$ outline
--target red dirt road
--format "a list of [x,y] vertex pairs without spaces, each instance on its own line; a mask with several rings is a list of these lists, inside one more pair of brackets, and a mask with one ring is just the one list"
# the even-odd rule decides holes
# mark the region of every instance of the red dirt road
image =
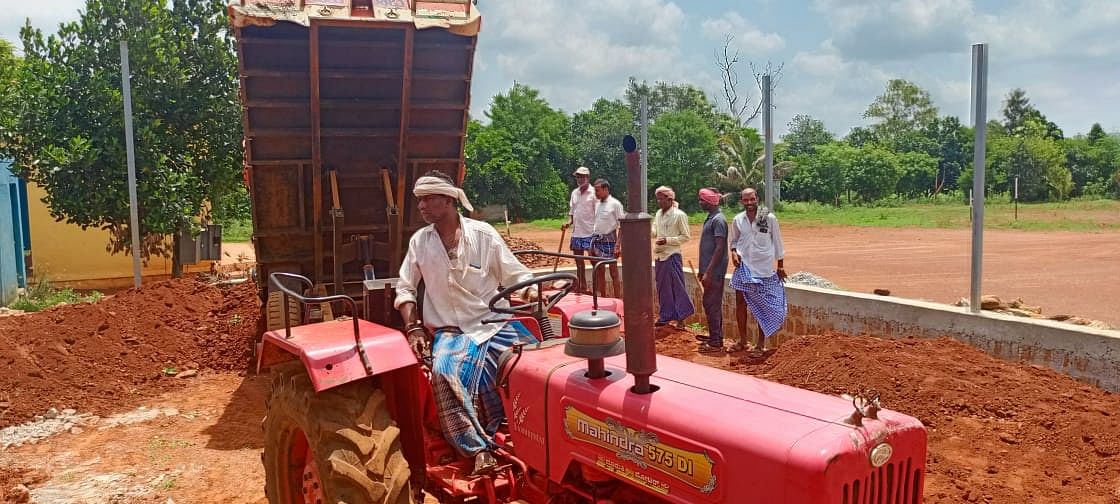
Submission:
[[[787,227],[782,229],[786,250],[785,266],[788,273],[807,271],[825,277],[845,290],[868,293],[877,288],[889,289],[894,296],[948,303],[970,296],[970,231],[957,229],[876,228],[864,227]],[[1120,313],[1115,300],[1120,299],[1120,233],[1045,232],[991,230],[984,235],[983,293],[996,295],[1005,300],[1021,298],[1029,305],[1041,305],[1044,315],[1069,314],[1100,320],[1120,328]],[[554,250],[560,238],[560,231],[543,231],[522,226],[514,228],[513,236],[537,242],[547,250]],[[693,239],[685,245],[685,264],[698,258],[699,226],[692,226]]]

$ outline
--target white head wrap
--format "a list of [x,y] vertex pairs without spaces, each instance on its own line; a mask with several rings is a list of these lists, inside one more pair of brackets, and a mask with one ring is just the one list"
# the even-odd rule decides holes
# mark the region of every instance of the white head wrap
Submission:
[[474,211],[473,207],[463,190],[437,177],[425,176],[417,179],[413,192],[416,197],[431,195],[438,195],[447,196],[457,200],[468,211]]
[[664,194],[670,199],[675,200],[675,191],[671,188],[667,186],[660,186],[655,190],[655,194]]

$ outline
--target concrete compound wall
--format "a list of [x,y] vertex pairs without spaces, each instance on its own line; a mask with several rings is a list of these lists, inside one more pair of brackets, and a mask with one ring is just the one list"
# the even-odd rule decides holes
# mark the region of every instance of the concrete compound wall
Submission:
[[[781,331],[768,342],[768,346],[776,346],[799,335],[816,334],[831,330],[854,335],[869,335],[892,338],[907,337],[932,338],[947,336],[971,345],[997,358],[1046,366],[1106,390],[1120,392],[1120,331],[1102,330],[1047,320],[1031,319],[990,312],[972,313],[966,308],[929,302],[788,284],[786,288],[789,315]],[[725,281],[723,310],[725,342],[736,340],[734,292]],[[701,291],[691,271],[686,268],[686,279],[698,312],[687,323],[707,323],[700,316]],[[752,327],[750,337],[753,342],[757,328]]]

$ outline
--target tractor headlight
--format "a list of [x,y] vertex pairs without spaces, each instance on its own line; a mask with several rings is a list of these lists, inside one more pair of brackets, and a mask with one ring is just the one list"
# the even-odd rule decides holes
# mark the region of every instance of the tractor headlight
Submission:
[[884,442],[874,447],[870,453],[870,461],[873,467],[881,467],[889,461],[893,453],[893,447],[888,443]]

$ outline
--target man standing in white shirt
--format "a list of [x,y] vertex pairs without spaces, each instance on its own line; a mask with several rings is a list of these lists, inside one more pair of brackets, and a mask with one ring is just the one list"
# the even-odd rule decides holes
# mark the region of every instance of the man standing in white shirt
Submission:
[[695,312],[695,307],[688,293],[685,281],[680,245],[690,239],[690,232],[687,214],[678,208],[673,189],[662,185],[655,190],[655,196],[659,209],[654,216],[652,230],[654,240],[655,278],[659,304],[659,316],[655,326],[675,324],[677,328],[683,328],[684,320]]
[[[744,211],[735,216],[730,230],[731,258],[735,268],[730,284],[737,292],[758,323],[758,337],[750,356],[755,359],[763,355],[765,339],[777,332],[785,321],[787,309],[784,285],[786,274],[784,267],[784,247],[777,218],[764,207],[759,206],[757,193],[752,187],[741,191],[741,201]],[[744,310],[739,310],[743,317],[737,317],[739,324],[740,342],[732,350],[745,349],[746,318]]]
[[[536,338],[519,322],[483,324],[483,320],[509,318],[489,311],[489,301],[501,285],[509,286],[532,278],[532,273],[516,259],[500,235],[489,224],[460,216],[455,206],[458,201],[466,210],[473,210],[465,194],[444,173],[433,171],[418,179],[413,190],[421,217],[430,225],[420,229],[410,239],[408,250],[400,269],[394,305],[405,321],[408,341],[420,358],[429,338],[433,338],[431,379],[444,436],[461,456],[475,458],[475,473],[482,473],[496,466],[494,436],[505,415],[496,385],[498,356],[516,343],[536,343]],[[424,321],[419,320],[416,308],[418,287],[422,279],[426,285],[423,306]],[[530,288],[521,293],[523,299],[536,299],[536,289]]]
[[[595,220],[593,227],[591,254],[596,257],[617,258],[621,256],[621,248],[618,241],[618,232],[621,218],[626,214],[622,205],[617,199],[610,195],[610,184],[607,180],[600,178],[593,184],[597,200]],[[618,270],[617,264],[613,263],[608,266],[610,271],[614,296],[621,297],[621,280]],[[606,297],[605,276],[603,269],[598,269],[594,283],[603,291],[597,294]]]
[[[569,221],[561,226],[563,231],[571,227],[572,231],[570,242],[570,247],[573,254],[582,256],[590,250],[596,211],[597,198],[594,191],[590,185],[590,172],[588,168],[582,166],[577,168],[573,174],[578,185],[571,193],[569,204]],[[577,258],[576,263],[578,274],[576,292],[590,292],[586,287],[584,272],[584,261]]]

